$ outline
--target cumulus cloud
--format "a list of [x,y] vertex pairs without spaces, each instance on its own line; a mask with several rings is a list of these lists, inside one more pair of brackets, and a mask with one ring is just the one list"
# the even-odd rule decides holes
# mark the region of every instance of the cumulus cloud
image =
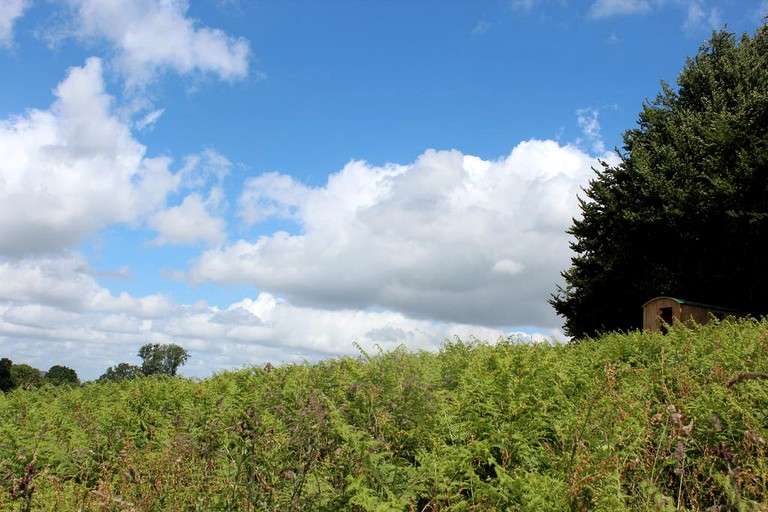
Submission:
[[[0,344],[18,360],[45,369],[55,364],[71,365],[84,378],[95,379],[108,367],[123,361],[135,362],[138,347],[149,341],[178,343],[187,348],[193,356],[184,373],[188,375],[209,376],[213,371],[270,361],[274,363],[317,359],[343,354],[355,354],[354,341],[367,349],[377,346],[388,351],[403,343],[411,349],[435,349],[446,339],[457,335],[466,339],[473,337],[492,341],[515,333],[480,326],[413,319],[393,311],[325,310],[297,306],[268,293],[260,293],[254,298],[245,298],[224,308],[210,306],[203,302],[192,304],[177,304],[165,295],[137,297],[124,293],[115,295],[97,282],[94,272],[82,256],[70,254],[61,257],[0,262]],[[535,335],[519,335],[525,338],[563,337],[558,331]]]
[[146,148],[133,138],[129,126],[111,112],[113,100],[104,90],[101,60],[92,57],[83,66],[70,69],[67,76],[54,91],[56,99],[49,110],[31,110],[23,115],[0,121],[0,221],[0,254],[14,257],[60,250],[76,245],[87,235],[111,223],[134,221],[162,205],[168,192],[178,186],[178,178],[168,170],[169,160],[165,158],[149,158],[145,156]]
[[202,242],[212,246],[224,241],[226,224],[223,218],[216,216],[211,212],[216,210],[223,199],[223,191],[219,188],[213,188],[208,198],[204,199],[200,194],[194,193],[187,195],[181,204],[158,212],[149,220],[149,226],[158,231],[159,235],[153,242],[159,245],[170,244],[189,245]]
[[3,0],[0,4],[0,47],[7,47],[11,45],[13,40],[13,29],[15,21],[24,14],[24,11],[31,5],[31,0]]
[[187,16],[188,4],[185,0],[117,0],[106,2],[102,0],[68,0],[76,11],[79,37],[107,40],[116,50],[116,64],[125,75],[129,85],[145,85],[159,72],[169,70],[182,74],[198,72],[214,74],[225,80],[241,79],[248,74],[249,44],[245,39],[232,37],[217,29],[199,26],[197,22]]
[[561,146],[552,141],[529,141],[520,144],[505,158],[493,162],[454,151],[427,151],[410,165],[376,167],[355,160],[330,177],[324,187],[311,188],[275,173],[255,177],[246,184],[240,204],[243,219],[253,223],[275,216],[290,216],[300,226],[297,233],[280,232],[254,240],[242,240],[205,252],[189,273],[194,282],[251,283],[259,289],[279,293],[298,305],[334,309],[365,309],[375,307],[398,311],[410,317],[495,326],[534,325],[557,327],[560,323],[546,302],[559,280],[559,272],[568,266],[570,253],[566,231],[578,209],[576,196],[592,175],[595,159],[574,146]]

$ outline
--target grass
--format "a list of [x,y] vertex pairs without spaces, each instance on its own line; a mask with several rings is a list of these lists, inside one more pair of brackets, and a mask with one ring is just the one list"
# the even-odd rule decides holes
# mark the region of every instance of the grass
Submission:
[[102,511],[231,510],[405,511],[412,510],[767,510],[768,362],[768,321],[719,322],[692,329],[674,326],[668,335],[635,332],[609,335],[568,345],[520,344],[512,342],[446,341],[439,353],[396,351],[302,364],[256,367],[199,380],[162,378],[14,391],[0,396],[0,510],[87,510]]

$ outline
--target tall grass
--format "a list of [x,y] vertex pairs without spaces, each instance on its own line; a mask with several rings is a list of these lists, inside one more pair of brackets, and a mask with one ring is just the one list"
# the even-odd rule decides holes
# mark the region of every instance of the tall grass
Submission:
[[768,493],[768,379],[768,321],[720,322],[693,329],[673,327],[668,335],[636,332],[613,334],[571,345],[519,344],[507,339],[491,344],[474,340],[447,340],[438,353],[396,351],[338,358],[318,363],[259,367],[220,374],[202,381],[177,378],[146,378],[116,383],[91,383],[79,388],[53,387],[0,394],[0,510],[97,510],[102,511],[217,510],[407,510],[765,510]]

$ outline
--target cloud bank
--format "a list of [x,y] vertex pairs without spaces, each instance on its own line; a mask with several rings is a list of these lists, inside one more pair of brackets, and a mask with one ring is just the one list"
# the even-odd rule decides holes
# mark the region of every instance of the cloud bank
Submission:
[[259,293],[253,298],[245,298],[224,308],[210,306],[203,302],[182,305],[161,294],[136,297],[126,293],[114,294],[97,282],[94,271],[81,255],[69,254],[55,257],[15,261],[0,261],[0,344],[17,359],[45,369],[55,364],[63,364],[77,369],[83,379],[97,378],[107,367],[123,361],[135,362],[138,348],[149,341],[180,343],[194,355],[184,373],[188,375],[209,375],[213,371],[266,362],[290,362],[356,353],[355,342],[368,350],[377,347],[388,351],[404,343],[411,349],[435,349],[447,338],[457,336],[494,340],[512,333],[478,326],[410,319],[401,313],[388,311],[328,310],[297,306],[268,293]]
[[253,224],[276,217],[292,219],[299,227],[296,233],[278,232],[254,240],[242,239],[204,253],[188,274],[194,282],[243,283],[284,296],[296,304],[333,309],[381,309],[397,311],[414,318],[464,322],[487,326],[536,325],[554,327],[560,324],[546,302],[571,256],[565,231],[578,211],[576,196],[591,176],[597,160],[574,146],[562,146],[552,141],[531,140],[518,145],[507,157],[492,162],[456,151],[427,151],[411,164],[377,167],[353,160],[321,187],[310,188],[283,174],[269,173],[248,180],[239,201],[242,219]]

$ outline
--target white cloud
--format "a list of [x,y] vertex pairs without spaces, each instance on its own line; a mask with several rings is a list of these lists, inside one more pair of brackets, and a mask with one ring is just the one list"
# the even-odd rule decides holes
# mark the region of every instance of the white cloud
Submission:
[[24,14],[25,10],[31,5],[31,0],[0,0],[0,47],[7,47],[11,45],[13,40],[13,29],[15,21]]
[[111,111],[113,100],[104,90],[101,61],[91,57],[84,66],[70,69],[68,75],[54,91],[56,100],[48,111],[32,110],[21,116],[0,121],[0,220],[0,255],[16,256],[60,250],[77,244],[87,235],[111,223],[135,221],[163,204],[167,193],[178,185],[178,178],[168,171],[169,159],[145,157],[146,148],[134,139],[127,124],[118,119]]
[[722,13],[717,7],[708,8],[704,2],[697,0],[692,0],[687,2],[686,11],[686,18],[683,27],[688,33],[697,32],[702,29],[715,30],[723,29],[723,24],[721,19]]
[[644,14],[656,10],[660,10],[670,7],[681,9],[685,14],[685,19],[683,23],[683,28],[687,33],[697,32],[703,29],[716,30],[723,28],[722,11],[719,7],[709,7],[707,0],[595,0],[589,9],[589,15],[594,18],[606,18],[615,16]]
[[472,30],[470,35],[477,36],[482,35],[486,33],[489,29],[491,25],[490,23],[484,20],[480,20],[475,26]]
[[[81,256],[72,254],[63,257],[0,262],[0,344],[15,360],[46,369],[55,364],[63,364],[75,368],[83,379],[95,379],[108,367],[123,361],[137,363],[136,352],[141,345],[150,341],[179,343],[190,351],[192,358],[183,373],[187,375],[208,376],[214,371],[270,361],[274,363],[317,359],[335,355],[356,353],[355,341],[368,350],[377,345],[387,351],[403,343],[410,349],[435,349],[446,339],[458,335],[465,339],[472,337],[493,341],[513,333],[474,325],[417,320],[392,311],[326,310],[297,306],[267,293],[244,299],[221,309],[201,303],[181,305],[162,295],[135,297],[125,293],[114,294],[96,282],[93,271]],[[564,338],[557,330],[536,336]]]
[[81,256],[69,254],[64,256],[39,258],[29,258],[16,261],[0,260],[0,302],[34,305],[54,308],[61,311],[78,313],[93,312],[127,313],[142,318],[158,318],[171,312],[171,301],[165,296],[157,293],[140,298],[135,298],[125,293],[115,295],[97,283],[94,277],[95,273]]
[[202,242],[212,245],[222,242],[225,237],[225,222],[223,218],[215,216],[211,213],[217,209],[223,198],[223,193],[220,188],[213,188],[208,198],[204,199],[197,193],[193,193],[186,196],[181,204],[158,212],[149,221],[150,227],[159,232],[159,236],[153,242],[159,245],[172,244],[188,245]]
[[525,265],[516,261],[509,259],[503,259],[496,262],[493,266],[492,270],[499,273],[503,274],[507,274],[513,276],[520,273],[525,269]]
[[245,39],[228,36],[221,30],[198,26],[195,20],[187,17],[188,3],[184,0],[113,0],[108,2],[101,0],[68,0],[75,9],[79,25],[78,33],[81,37],[105,39],[117,49],[117,66],[125,75],[129,85],[141,85],[151,81],[155,74],[168,70],[183,74],[198,72],[215,74],[226,80],[242,79],[248,74],[249,44]]
[[597,18],[602,18],[620,15],[642,14],[651,10],[651,4],[646,0],[595,0],[591,7],[589,12],[590,16]]
[[528,11],[538,4],[543,2],[543,0],[509,0],[509,4],[512,8],[524,10]]
[[241,201],[242,217],[252,223],[272,215],[291,216],[300,226],[299,234],[280,232],[251,241],[245,239],[204,253],[189,275],[195,282],[252,283],[259,289],[280,293],[296,304],[329,309],[366,309],[374,306],[401,312],[407,316],[494,326],[539,325],[554,327],[561,325],[546,301],[560,279],[559,272],[568,266],[570,254],[566,232],[578,210],[576,196],[591,177],[596,160],[575,147],[534,140],[519,144],[505,159],[489,161],[454,151],[426,151],[413,165],[376,167],[353,161],[331,177],[325,186],[312,189],[276,173],[264,175],[247,182]]
[[216,151],[209,148],[199,153],[188,155],[184,160],[184,165],[179,174],[181,181],[181,186],[188,189],[192,189],[201,188],[212,185],[220,185],[225,177],[229,174],[232,164],[227,158]]
[[303,185],[295,181],[292,177],[274,172],[270,172],[248,180],[244,185],[243,190],[238,201],[240,218],[249,226],[270,217],[289,219],[297,218],[299,205],[305,201],[310,191]]
[[583,108],[577,110],[577,122],[581,130],[586,142],[595,154],[602,155],[605,153],[605,147],[602,139],[599,121],[599,110],[594,108]]
[[750,18],[757,23],[763,23],[765,18],[768,13],[768,0],[762,0],[759,5],[759,6],[753,9],[750,14]]
[[140,131],[149,128],[151,128],[162,115],[164,113],[164,109],[156,109],[144,115],[141,119],[136,122],[136,129]]

